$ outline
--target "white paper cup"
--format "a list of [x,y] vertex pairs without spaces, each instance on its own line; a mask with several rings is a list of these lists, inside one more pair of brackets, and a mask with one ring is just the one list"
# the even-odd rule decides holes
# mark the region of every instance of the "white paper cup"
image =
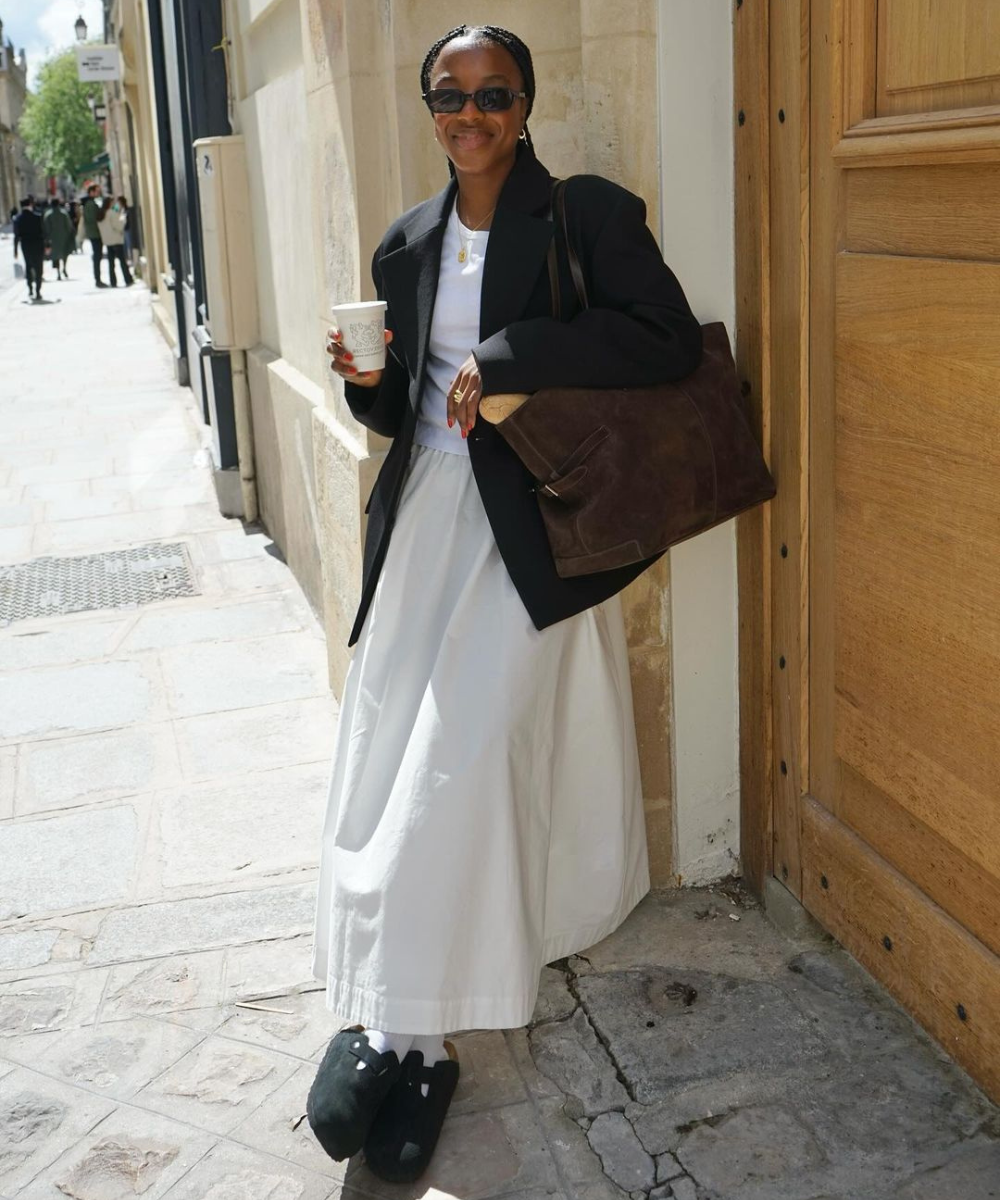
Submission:
[[333,304],[332,309],[335,322],[340,331],[343,345],[353,357],[352,365],[360,372],[385,369],[385,313],[387,305],[385,301]]

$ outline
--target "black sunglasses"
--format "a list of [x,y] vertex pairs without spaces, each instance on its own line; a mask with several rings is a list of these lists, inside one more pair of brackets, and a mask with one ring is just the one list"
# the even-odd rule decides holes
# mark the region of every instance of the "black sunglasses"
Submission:
[[484,87],[468,94],[457,88],[446,88],[432,89],[424,93],[422,97],[432,113],[456,113],[462,110],[467,99],[471,98],[481,113],[510,110],[516,98],[526,98],[527,93],[523,91],[515,91],[507,87]]

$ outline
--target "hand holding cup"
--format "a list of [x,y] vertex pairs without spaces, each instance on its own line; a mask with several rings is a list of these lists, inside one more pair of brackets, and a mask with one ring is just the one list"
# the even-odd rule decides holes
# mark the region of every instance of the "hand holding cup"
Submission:
[[384,328],[386,304],[383,300],[333,305],[334,325],[328,332],[327,352],[333,357],[331,368],[343,378],[361,386],[374,387],[380,383],[385,363],[386,347],[392,339],[392,334]]
[[[332,357],[331,369],[345,380],[362,387],[377,387],[381,381],[384,370],[378,369],[362,371],[356,366],[354,357],[345,347],[341,330],[336,326],[332,326],[327,333],[326,351]],[[393,332],[387,329],[384,333],[384,343],[387,347],[393,341]]]

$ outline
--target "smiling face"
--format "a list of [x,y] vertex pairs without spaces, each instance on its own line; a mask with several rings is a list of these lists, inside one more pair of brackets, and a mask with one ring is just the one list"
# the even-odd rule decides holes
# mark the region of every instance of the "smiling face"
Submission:
[[[450,114],[434,114],[435,135],[460,175],[506,173],[514,163],[519,135],[525,123],[526,100],[519,97],[508,111],[481,113],[472,99],[467,99],[461,112]],[[430,88],[457,88],[468,94],[484,87],[508,87],[516,91],[525,89],[521,74],[510,52],[495,43],[462,37],[449,42],[441,51],[430,73]]]

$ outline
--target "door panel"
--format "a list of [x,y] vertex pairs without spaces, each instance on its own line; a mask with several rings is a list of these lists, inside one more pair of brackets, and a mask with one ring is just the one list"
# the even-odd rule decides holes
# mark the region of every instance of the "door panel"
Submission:
[[880,0],[877,6],[878,31],[876,116],[892,116],[1000,104],[1000,7],[995,0]]
[[1000,166],[887,167],[848,171],[845,178],[846,204],[843,247],[853,251],[1000,262],[1000,215],[997,208],[1000,195]]
[[[961,0],[810,0],[809,280],[808,781],[798,807],[802,902],[999,1098],[1000,1092],[1000,721],[1000,219],[1000,141],[993,145],[982,105],[1000,100],[1000,4]],[[895,123],[884,153],[864,131],[886,118]],[[928,119],[906,125],[896,119],[910,113]]]

